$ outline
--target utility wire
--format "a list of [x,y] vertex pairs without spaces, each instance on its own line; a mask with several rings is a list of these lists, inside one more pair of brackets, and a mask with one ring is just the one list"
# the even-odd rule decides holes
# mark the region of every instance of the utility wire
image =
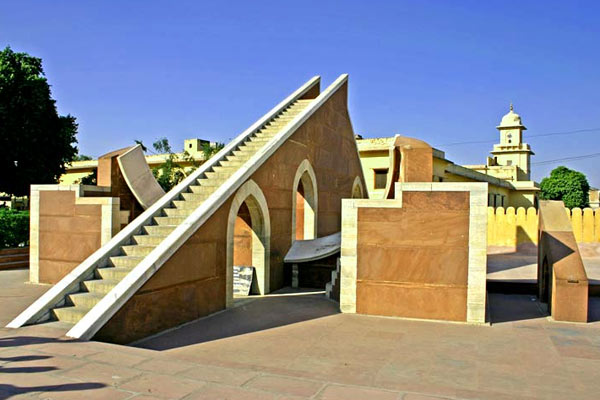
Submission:
[[591,158],[600,157],[600,153],[593,153],[591,154],[562,158],[558,159],[548,160],[537,162],[532,162],[531,165],[544,165],[556,163],[556,162],[569,161],[579,160]]
[[[583,129],[570,131],[558,132],[545,133],[529,135],[525,133],[525,138],[545,137],[550,136],[565,135],[569,135],[589,132],[593,132],[600,131],[600,128],[591,128],[587,129]],[[497,143],[497,140],[484,140],[482,141],[473,141],[457,142],[439,145],[435,147],[448,147],[461,145],[472,144]]]

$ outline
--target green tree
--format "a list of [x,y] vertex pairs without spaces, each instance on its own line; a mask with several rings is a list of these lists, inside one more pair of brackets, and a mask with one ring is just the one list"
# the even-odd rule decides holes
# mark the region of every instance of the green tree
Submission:
[[571,208],[578,207],[583,208],[589,206],[589,201],[588,194],[590,187],[586,177],[583,173],[573,170],[563,166],[560,166],[551,171],[550,176],[545,178],[541,181],[540,188],[541,189],[540,198],[547,200],[562,200],[567,208]]
[[59,116],[57,112],[55,102],[52,98],[50,87],[43,72],[41,59],[31,56],[26,53],[16,53],[7,46],[0,54],[0,171],[0,191],[19,196],[28,194],[30,184],[40,184],[55,183],[65,171],[65,164],[71,161],[77,152],[76,143],[77,124],[73,115]]
[[[162,188],[166,191],[170,190],[188,176],[189,173],[194,170],[200,165],[190,154],[185,151],[179,154],[173,153],[171,146],[166,138],[161,138],[153,143],[153,148],[159,153],[167,155],[166,159],[164,163],[152,169],[153,174]],[[179,163],[182,161],[192,165],[186,168]],[[139,144],[143,146],[142,142],[136,141]]]
[[15,247],[27,245],[29,240],[29,212],[9,209],[0,206],[0,249],[7,247]]
[[77,154],[73,157],[72,161],[86,161],[94,159],[90,156],[82,154]]
[[224,148],[224,144],[218,142],[214,144],[216,145],[212,145],[209,143],[203,143],[201,149],[204,156],[204,159],[207,160]]

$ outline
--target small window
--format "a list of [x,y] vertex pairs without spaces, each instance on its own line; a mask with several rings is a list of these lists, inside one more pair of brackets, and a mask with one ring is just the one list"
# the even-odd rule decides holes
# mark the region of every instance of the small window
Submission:
[[512,166],[512,160],[507,160],[507,166]]
[[192,143],[189,143],[189,148],[192,148]]
[[388,169],[376,169],[374,170],[375,180],[375,189],[385,189],[387,181]]

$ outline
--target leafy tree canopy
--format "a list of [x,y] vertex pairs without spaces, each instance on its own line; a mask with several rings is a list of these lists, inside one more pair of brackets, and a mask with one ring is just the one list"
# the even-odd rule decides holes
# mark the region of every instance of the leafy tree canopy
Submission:
[[[163,137],[154,142],[152,146],[157,153],[166,155],[165,162],[158,166],[152,169],[153,174],[162,188],[166,191],[170,190],[184,179],[201,164],[190,154],[184,150],[183,153],[174,153],[169,143],[168,139]],[[223,148],[225,144],[219,143],[212,145],[208,143],[203,143],[201,150],[206,161]],[[135,140],[136,144],[141,145],[143,150],[147,150],[141,141]],[[187,166],[182,165],[184,162]]]
[[76,142],[77,125],[74,116],[58,116],[55,103],[51,96],[50,87],[44,75],[41,59],[31,56],[26,53],[16,53],[8,47],[0,52],[0,171],[0,192],[16,195],[28,195],[30,184],[42,184],[55,183],[65,170],[65,164],[71,161],[77,153]]
[[[200,165],[190,154],[185,151],[179,154],[173,153],[172,149],[167,138],[160,138],[152,144],[156,152],[167,155],[164,163],[152,169],[153,174],[162,188],[167,192],[187,177],[190,172],[194,170]],[[191,166],[186,168],[179,163],[185,162]],[[142,145],[142,148],[144,148],[143,144],[139,141],[135,143]]]
[[201,149],[203,153],[205,160],[207,160],[224,148],[224,144],[219,142],[218,142],[214,144],[216,145],[212,145],[209,143],[203,143]]
[[72,161],[86,161],[94,159],[90,156],[82,154],[77,154],[73,157]]
[[588,194],[590,187],[586,177],[583,173],[573,170],[563,166],[560,166],[551,171],[550,177],[544,178],[541,182],[540,187],[541,191],[540,198],[547,200],[562,200],[566,207],[571,208],[578,207],[583,208],[589,206],[589,201]]

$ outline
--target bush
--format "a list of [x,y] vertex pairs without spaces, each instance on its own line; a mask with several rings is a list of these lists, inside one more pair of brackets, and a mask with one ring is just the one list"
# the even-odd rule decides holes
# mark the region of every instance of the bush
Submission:
[[589,203],[588,194],[590,187],[586,177],[583,173],[560,166],[551,171],[550,177],[544,178],[540,184],[540,198],[544,200],[562,200],[567,208],[571,209],[575,207],[583,208],[588,207]]
[[9,247],[27,246],[29,243],[29,211],[20,211],[4,208],[0,208],[0,248]]

